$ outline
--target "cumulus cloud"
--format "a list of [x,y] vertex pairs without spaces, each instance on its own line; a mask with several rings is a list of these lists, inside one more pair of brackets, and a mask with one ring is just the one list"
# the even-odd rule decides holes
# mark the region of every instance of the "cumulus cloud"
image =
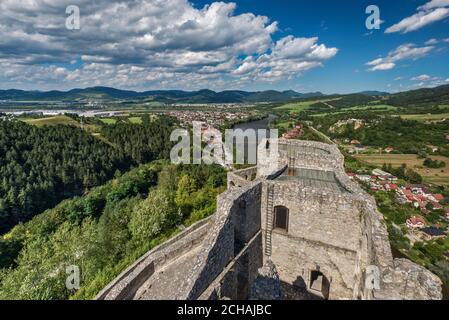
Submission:
[[318,38],[296,38],[292,36],[287,36],[276,42],[270,53],[266,53],[255,59],[252,57],[247,58],[239,67],[234,74],[242,75],[246,75],[256,79],[268,81],[276,81],[286,76],[290,78],[297,74],[301,74],[310,69],[321,66],[323,61],[327,60],[335,56],[338,52],[338,48],[328,48],[324,45],[317,43]]
[[385,57],[378,58],[374,60],[368,62],[367,65],[370,66],[369,71],[381,71],[390,70],[396,67],[397,63],[403,60],[417,60],[428,55],[435,47],[431,46],[418,47],[415,45],[410,43],[401,45],[391,52]]
[[409,17],[405,18],[398,23],[386,29],[385,33],[397,33],[395,32],[406,33],[415,31],[433,23],[438,21],[443,20],[449,16],[449,0],[432,0],[424,5],[417,8],[418,12],[413,15]]
[[[28,0],[19,4],[16,0],[1,0],[0,5],[0,71],[0,85],[40,86],[64,84],[69,87],[95,85],[99,84],[135,88],[181,88],[192,89],[206,87],[217,87],[239,82],[257,80],[261,81],[290,78],[301,74],[307,70],[321,66],[339,51],[318,43],[318,38],[297,38],[289,36],[274,43],[272,35],[278,31],[278,24],[267,17],[249,13],[235,14],[236,3],[215,2],[202,8],[196,8],[187,0]],[[81,13],[81,30],[69,30],[65,29],[66,7],[73,4],[79,5]]]

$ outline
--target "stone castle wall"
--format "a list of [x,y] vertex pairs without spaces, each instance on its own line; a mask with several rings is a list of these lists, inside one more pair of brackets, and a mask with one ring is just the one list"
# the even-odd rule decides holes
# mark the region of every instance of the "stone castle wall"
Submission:
[[[289,208],[289,220],[288,233],[273,230],[272,237],[272,254],[270,258],[276,266],[281,279],[291,284],[301,282],[308,284],[310,280],[310,271],[319,269],[331,282],[330,298],[353,298],[354,280],[354,271],[358,262],[357,253],[360,249],[360,240],[362,236],[361,219],[352,200],[331,192],[324,194],[312,188],[301,188],[297,185],[291,184],[287,184],[274,187],[274,206],[284,206]],[[266,230],[266,226],[264,222],[261,229]],[[263,198],[262,203],[266,203]]]
[[208,233],[211,223],[212,218],[207,218],[193,225],[176,236],[153,249],[139,259],[124,271],[112,282],[99,293],[96,298],[98,300],[124,300],[133,299],[138,289],[156,272],[164,266],[177,258],[190,251],[201,244]]
[[243,188],[232,188],[219,196],[217,204],[217,212],[213,218],[213,224],[206,239],[204,240],[201,251],[197,257],[193,268],[186,273],[186,281],[179,286],[179,296],[185,299],[198,299],[209,287],[213,281],[218,278],[230,263],[243,251],[251,251],[247,249],[248,242],[260,231],[260,210],[261,188],[260,182],[255,182]]
[[[175,286],[163,297],[177,299],[256,299],[269,296],[275,298],[279,297],[279,288],[314,290],[317,271],[327,287],[322,296],[331,299],[441,299],[441,281],[427,270],[407,260],[393,259],[386,226],[373,198],[347,177],[344,170],[344,158],[336,146],[306,141],[280,140],[278,157],[259,158],[259,166],[228,173],[228,190],[218,197],[216,214],[204,222],[186,231],[163,247],[147,254],[121,275],[99,295],[99,299],[130,299],[144,286],[146,292],[153,289],[142,284],[153,277],[157,278],[158,271],[169,267],[173,273],[178,275]],[[315,170],[336,179],[331,184],[303,179],[281,179],[289,169],[302,170]],[[269,222],[276,206],[283,206],[289,209],[288,231],[276,229]],[[380,288],[374,289],[366,286],[367,271],[374,266],[379,270]],[[176,261],[191,260],[187,269],[177,270]],[[150,292],[149,297],[159,298],[158,292]],[[191,255],[193,247],[195,256],[185,256],[188,249]],[[264,285],[268,286],[264,295]]]

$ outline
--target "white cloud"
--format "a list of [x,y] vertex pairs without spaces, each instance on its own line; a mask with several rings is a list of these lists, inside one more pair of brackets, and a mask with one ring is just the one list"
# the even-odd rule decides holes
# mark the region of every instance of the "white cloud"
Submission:
[[422,6],[418,7],[418,9],[423,10],[428,10],[442,7],[446,7],[449,6],[449,0],[431,0],[431,1]]
[[0,0],[0,70],[9,70],[0,74],[0,86],[13,85],[39,88],[44,85],[85,86],[99,84],[135,88],[190,88],[217,87],[235,83],[284,79],[297,76],[310,69],[321,66],[335,55],[338,50],[319,43],[317,38],[296,38],[290,35],[277,42],[273,42],[273,34],[278,31],[278,24],[267,17],[249,13],[235,14],[236,3],[215,2],[198,9],[187,0],[76,0],[81,12],[81,31],[70,31],[65,28],[65,8],[74,1],[68,0],[31,0],[18,4],[16,0]]
[[338,52],[338,48],[329,48],[322,44],[317,44],[318,38],[296,38],[292,36],[287,36],[276,42],[270,53],[265,53],[256,59],[249,57],[236,69],[234,73],[240,75],[247,75],[255,79],[265,81],[276,81],[285,77],[290,78],[296,75],[301,74],[308,70],[321,66],[323,62],[335,56]]
[[441,39],[432,38],[425,42],[426,45],[434,45],[442,43],[449,43],[449,38],[445,38]]
[[409,17],[405,18],[398,23],[386,29],[385,33],[394,33],[398,32],[405,33],[415,31],[433,23],[438,21],[443,20],[449,16],[449,0],[432,0],[424,5],[417,8],[418,12],[413,15]]
[[396,65],[395,63],[390,62],[387,62],[383,63],[378,63],[376,64],[368,63],[368,64],[374,67],[370,68],[371,71],[384,71],[393,69]]
[[371,71],[381,71],[390,70],[396,67],[397,63],[403,60],[416,60],[426,56],[436,47],[431,46],[417,47],[413,44],[405,44],[398,47],[392,51],[385,57],[378,58],[367,63],[371,68],[368,69]]
[[426,45],[435,45],[439,43],[439,40],[434,38],[432,38],[425,42]]
[[432,76],[427,74],[423,74],[418,76],[410,78],[411,81],[419,82],[414,85],[420,87],[424,86],[431,87],[443,85],[446,83],[446,79],[445,81],[444,78],[437,76]]
[[425,74],[411,78],[412,81],[427,81],[431,79],[432,77],[426,74]]

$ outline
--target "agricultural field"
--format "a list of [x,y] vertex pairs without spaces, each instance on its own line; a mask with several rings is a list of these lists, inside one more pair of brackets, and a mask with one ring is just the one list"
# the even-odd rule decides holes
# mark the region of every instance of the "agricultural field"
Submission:
[[[80,123],[72,118],[64,115],[54,116],[50,117],[33,119],[25,118],[19,119],[23,122],[28,124],[40,127],[45,126],[68,125],[77,127],[81,127]],[[100,126],[95,124],[83,124],[83,129],[88,132],[92,133],[93,136],[98,136],[99,134]]]
[[363,110],[363,111],[367,110],[380,111],[393,111],[398,109],[399,108],[389,105],[382,104],[378,105],[375,105],[359,106],[347,108],[342,109],[345,111],[359,111]]
[[113,118],[102,118],[99,120],[105,124],[110,125],[112,125],[117,123],[117,119]]
[[324,117],[330,115],[336,115],[345,114],[349,112],[365,111],[384,112],[392,111],[396,111],[398,108],[393,106],[387,105],[369,105],[367,106],[358,106],[340,109],[337,109],[334,111],[325,112],[313,114],[310,116],[315,117]]
[[132,117],[128,118],[128,120],[130,123],[137,124],[142,124],[142,118],[140,117]]
[[434,121],[444,121],[445,119],[449,119],[449,113],[442,113],[440,114],[417,114],[405,115],[401,115],[400,117],[405,120],[411,120],[423,122]]
[[275,110],[286,110],[290,111],[290,113],[306,111],[307,110],[311,107],[311,105],[318,103],[327,103],[327,102],[335,100],[336,99],[322,99],[320,100],[304,101],[293,103],[289,103],[275,108]]
[[285,121],[277,123],[276,124],[276,128],[281,129],[288,129],[292,127],[295,123],[294,121]]
[[394,167],[399,167],[403,164],[406,164],[408,168],[411,168],[422,176],[425,182],[438,185],[449,185],[449,158],[442,156],[430,156],[434,160],[443,161],[446,163],[446,167],[438,169],[432,169],[424,167],[423,164],[424,159],[419,159],[417,155],[411,154],[363,154],[354,156],[363,162],[381,167],[385,163],[390,164]]
[[110,125],[118,124],[116,123],[120,122],[128,122],[134,124],[142,124],[142,118],[138,116],[133,116],[131,117],[121,117],[113,118],[115,117],[107,118],[102,118],[99,120],[105,124]]
[[56,116],[44,118],[32,119],[24,118],[20,120],[28,124],[37,126],[54,125],[67,125],[80,126],[80,124],[76,121],[68,116],[60,115],[61,116]]

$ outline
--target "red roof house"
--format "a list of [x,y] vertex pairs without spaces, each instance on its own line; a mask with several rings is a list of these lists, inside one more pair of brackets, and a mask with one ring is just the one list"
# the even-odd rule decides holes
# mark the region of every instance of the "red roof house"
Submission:
[[347,175],[350,177],[355,177],[356,175],[356,173],[348,172],[347,171]]
[[433,201],[431,202],[434,210],[442,210],[443,208],[443,206],[437,202],[433,202]]
[[418,216],[413,216],[408,219],[407,219],[406,223],[409,228],[424,228],[426,224],[425,220],[422,217]]

